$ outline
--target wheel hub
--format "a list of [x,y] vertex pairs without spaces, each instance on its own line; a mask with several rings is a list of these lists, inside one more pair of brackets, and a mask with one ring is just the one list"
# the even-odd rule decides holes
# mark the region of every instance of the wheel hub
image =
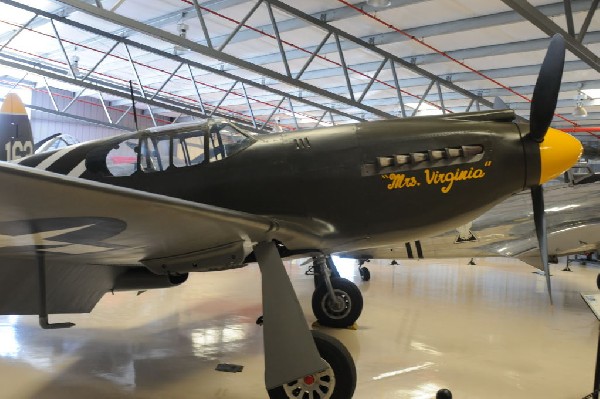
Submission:
[[330,399],[333,394],[336,382],[334,372],[326,361],[328,368],[321,372],[309,375],[297,380],[284,385],[283,386],[285,392],[288,398],[295,399],[313,398],[316,399]]
[[335,298],[333,298],[329,295],[325,295],[322,300],[322,307],[325,312],[333,319],[340,319],[347,316],[351,310],[352,306],[351,299],[347,293],[338,289],[335,289]]
[[310,375],[303,378],[304,382],[306,385],[310,385],[314,384],[315,380],[314,376]]

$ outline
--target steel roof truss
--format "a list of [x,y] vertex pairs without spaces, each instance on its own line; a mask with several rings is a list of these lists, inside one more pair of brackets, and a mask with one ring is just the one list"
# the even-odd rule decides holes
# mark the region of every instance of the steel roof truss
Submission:
[[314,126],[314,128],[320,127],[319,126],[325,116],[328,112],[329,111],[325,111],[318,120]]
[[[600,59],[591,51],[581,44],[578,40],[571,36],[558,25],[535,7],[525,0],[501,0],[506,4],[517,12],[549,36],[559,33],[564,37],[566,48],[571,52],[597,71],[600,72]],[[594,15],[592,10],[589,11]],[[594,8],[594,3],[591,7]],[[597,0],[595,0],[597,7]]]
[[297,118],[296,113],[294,110],[293,104],[292,103],[291,98],[288,97],[288,99],[289,107],[290,107],[293,118],[296,128],[297,129],[299,129],[299,126]]
[[20,79],[17,81],[10,87],[9,92],[14,90],[17,87],[25,80],[29,73],[30,72],[26,72],[24,76]]
[[195,79],[190,65],[189,64],[185,65],[187,66],[189,73],[191,81],[192,80],[194,88],[197,98],[200,109],[203,114],[207,113],[199,91],[197,83]]
[[220,46],[219,47],[217,51],[222,52],[227,45],[245,24],[248,20],[254,13],[256,11],[263,1],[264,0],[258,0],[257,2],[246,15],[238,24],[235,29],[234,29]]
[[46,77],[44,76],[43,78],[47,92],[55,110],[55,111],[59,111],[59,109],[52,93]]
[[257,126],[256,121],[252,107],[248,98],[245,86],[243,82],[241,84],[244,95],[247,105],[251,118],[253,126],[256,130]]
[[475,102],[475,99],[471,99],[465,111],[465,112],[469,112],[472,106]]
[[565,16],[567,24],[567,29],[569,34],[573,37],[575,37],[574,24],[573,20],[573,16],[571,4],[571,0],[563,0],[564,4]]
[[395,65],[394,60],[391,59],[389,60],[390,64],[390,69],[391,69],[394,81],[394,85],[396,90],[400,106],[400,110],[401,114],[402,117],[406,117],[406,111],[402,95],[402,91],[398,80],[397,73]]
[[369,82],[358,99],[358,102],[361,103],[367,94],[367,93],[379,75],[379,74],[385,65],[388,61],[387,57],[381,63],[369,81]]
[[194,7],[196,11],[196,15],[201,25],[202,30],[208,47],[212,49],[213,47],[212,43],[206,24],[205,19],[204,19],[202,10],[197,0],[192,0],[193,2]]
[[35,14],[33,18],[30,19],[27,23],[22,26],[15,32],[9,38],[0,48],[0,52],[3,51],[6,46],[14,39],[25,29],[31,24],[32,24],[34,20],[38,17],[38,14]]
[[298,80],[304,73],[308,67],[331,36],[332,32],[328,31],[327,33],[315,50],[313,51],[307,61],[298,73],[295,78],[296,79]]
[[[226,53],[217,51],[200,44],[165,31],[148,26],[121,15],[112,13],[84,3],[80,0],[58,0],[64,3],[77,8],[89,14],[109,21],[122,26],[136,29],[141,33],[174,44],[180,45],[199,53],[256,73],[299,88],[347,105],[358,108],[381,117],[388,118],[392,116],[373,107],[366,106],[339,95],[333,94],[322,88],[292,78],[259,65],[256,65]],[[112,35],[69,20],[64,23],[79,25],[83,29],[108,37]],[[159,54],[172,59],[173,55],[157,49],[146,50],[155,54]],[[31,7],[9,0],[2,0],[6,3],[25,9],[30,9]],[[351,114],[338,111],[340,115],[353,120],[362,120],[361,118]],[[258,86],[270,92],[274,90],[247,80],[243,82],[253,86]],[[200,68],[217,73],[216,69],[201,64]],[[313,106],[322,109],[326,109],[321,104],[312,102]],[[147,49],[148,46],[137,44],[141,48]],[[219,75],[226,75],[225,71],[220,71]],[[129,39],[123,39],[124,42],[131,43]],[[294,98],[305,103],[304,99]],[[39,10],[42,15],[43,11]]]
[[168,83],[184,64],[182,61],[169,76],[155,92],[152,96],[151,99],[154,99],[164,88]]
[[131,104],[122,114],[119,118],[119,119],[114,123],[119,124],[122,120],[129,112],[133,107],[133,104]]
[[355,101],[354,95],[351,83],[349,76],[347,64],[346,64],[338,33],[334,31],[333,34],[337,47],[338,53],[340,60],[341,66],[343,70],[347,85],[350,98],[353,101]]
[[273,108],[273,109],[266,120],[261,127],[260,130],[263,131],[270,121],[275,113],[279,110],[283,102],[286,98],[285,95],[279,102],[276,107]]
[[77,99],[85,92],[86,88],[84,87],[78,92],[64,108],[62,111],[62,112],[66,112]]
[[288,77],[292,76],[289,65],[280,35],[276,20],[275,19],[271,5],[267,2],[266,4],[269,16],[278,46],[285,69]]
[[582,43],[583,39],[585,36],[595,12],[598,7],[599,3],[600,0],[593,0],[590,8],[583,23],[579,34],[576,38],[579,43]]
[[[127,44],[124,44],[127,54],[128,59],[135,77],[136,77],[140,92],[144,100],[148,100],[148,97],[145,91],[136,67]],[[156,120],[150,104],[146,103],[148,110],[154,126],[157,126]],[[154,97],[150,99],[151,101]]]
[[81,80],[85,80],[93,73],[94,73],[97,68],[112,52],[120,43],[120,42],[116,41],[113,45],[107,52],[105,52],[98,62],[94,65],[94,67],[89,70],[85,76],[81,78]]
[[437,81],[436,84],[437,89],[440,103],[442,112],[444,114],[446,114],[446,109],[444,104],[444,100],[441,88],[439,81]]
[[62,40],[57,30],[55,25],[54,20],[51,20],[51,25],[55,33],[56,37],[57,40],[63,55],[65,59],[66,64],[68,65],[71,72],[73,78],[77,80],[77,75],[63,45]]
[[97,92],[98,95],[102,106],[108,121],[112,124],[113,123],[112,118],[107,108],[106,103],[102,94],[102,92],[98,91]]
[[411,116],[415,116],[419,110],[422,104],[429,93],[435,82],[434,80],[431,80],[423,95],[421,96],[419,101],[417,105],[413,111]]
[[[359,46],[383,57],[386,57],[393,60],[398,64],[412,72],[431,80],[438,81],[444,86],[449,89],[457,92],[468,98],[473,98],[475,95],[469,91],[462,88],[433,74],[378,47],[362,39],[349,34],[310,15],[304,13],[278,0],[264,0],[285,12],[303,20],[310,25],[316,26],[327,31],[333,32],[337,42],[338,50],[341,56],[341,51],[339,41],[340,37]],[[388,118],[392,116],[390,114],[377,112],[376,115]],[[491,108],[493,104],[486,100],[480,99],[485,105]],[[367,111],[372,112],[359,104],[357,107]],[[347,73],[346,67],[345,72]]]
[[236,80],[226,92],[225,94],[218,103],[213,109],[209,115],[211,117],[214,115],[217,110],[222,104],[223,102],[228,96],[232,91],[239,81]]

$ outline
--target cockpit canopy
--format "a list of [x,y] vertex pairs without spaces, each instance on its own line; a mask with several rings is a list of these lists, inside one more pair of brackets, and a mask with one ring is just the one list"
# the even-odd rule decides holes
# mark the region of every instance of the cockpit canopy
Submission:
[[190,124],[172,125],[149,129],[136,134],[111,141],[104,147],[98,149],[89,154],[86,161],[88,171],[113,176],[127,176],[137,173],[151,173],[165,171],[174,168],[183,168],[222,160],[239,152],[251,145],[255,141],[247,131],[240,127],[229,122],[215,121],[209,121],[203,124],[194,123]]

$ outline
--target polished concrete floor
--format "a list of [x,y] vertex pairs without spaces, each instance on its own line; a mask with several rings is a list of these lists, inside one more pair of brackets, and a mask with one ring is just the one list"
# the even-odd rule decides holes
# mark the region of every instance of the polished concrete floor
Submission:
[[[356,281],[364,294],[365,306],[356,331],[321,329],[341,340],[349,349],[355,359],[358,375],[355,398],[390,398],[430,399],[442,387],[451,389],[454,399],[481,398],[582,398],[592,391],[599,323],[580,297],[580,291],[596,292],[595,282],[600,266],[574,264],[572,273],[560,271],[564,265],[553,265],[554,306],[550,306],[543,277],[532,273],[533,269],[517,261],[506,259],[477,259],[477,266],[469,266],[466,259],[446,261],[402,261],[397,267],[383,261],[369,264],[373,279],[366,283],[360,282],[353,261],[339,261],[341,272]],[[134,293],[107,294],[90,315],[56,316],[50,321],[73,321],[78,325],[70,330],[45,331],[38,329],[36,317],[0,316],[0,398],[216,398],[266,398],[263,383],[262,331],[254,322],[261,313],[260,294],[260,272],[255,264],[239,270],[194,275],[182,287],[145,293],[139,296]],[[315,321],[309,308],[313,281],[295,261],[286,265],[309,321]],[[218,362],[244,365],[243,372],[234,374],[214,371]]]

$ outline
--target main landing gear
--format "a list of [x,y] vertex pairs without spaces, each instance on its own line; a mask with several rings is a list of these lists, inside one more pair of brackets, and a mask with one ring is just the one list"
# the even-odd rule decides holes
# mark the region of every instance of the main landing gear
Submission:
[[253,247],[262,275],[263,316],[265,363],[265,384],[270,398],[279,399],[298,399],[302,398],[329,399],[348,399],[352,397],[356,386],[356,370],[351,356],[345,347],[337,340],[322,333],[309,330],[301,308],[278,252],[276,245],[272,242],[262,242]]
[[345,328],[353,325],[361,314],[363,306],[363,300],[361,292],[355,284],[347,279],[341,278],[330,256],[320,255],[313,258],[313,267],[315,275],[315,284],[316,288],[313,294],[312,301],[312,306],[313,312],[319,323],[324,326],[339,328]]
[[[316,346],[323,360],[328,364],[329,368],[321,372],[309,375],[268,391],[269,397],[273,399],[301,398],[342,399],[350,398],[355,390],[356,380],[356,371],[354,362],[350,354],[344,346],[336,339],[323,333],[316,331],[312,331],[313,338]],[[344,381],[348,381],[349,385],[344,385]]]

